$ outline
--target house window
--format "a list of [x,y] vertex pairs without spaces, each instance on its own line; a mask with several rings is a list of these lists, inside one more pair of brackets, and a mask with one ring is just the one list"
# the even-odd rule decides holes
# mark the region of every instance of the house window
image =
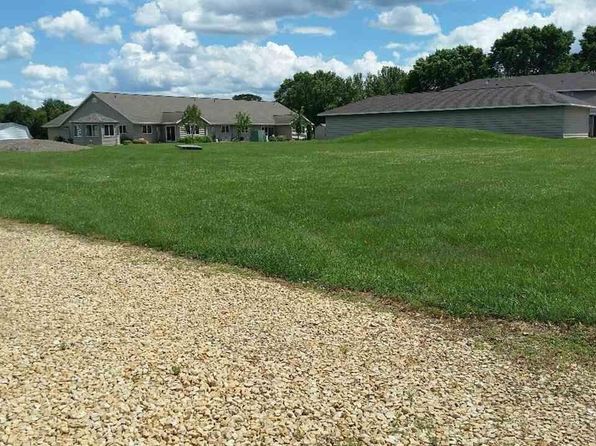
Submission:
[[104,125],[104,136],[115,136],[115,132],[114,125]]
[[152,134],[152,126],[150,125],[143,125],[142,128],[142,133],[145,134]]
[[230,129],[229,125],[222,125],[221,128],[221,133],[230,133]]
[[74,136],[77,137],[82,137],[83,135],[82,126],[78,125],[75,125],[74,128]]
[[119,128],[119,134],[126,134],[127,132],[127,130],[126,125],[120,125]]
[[89,137],[94,137],[98,136],[98,126],[96,125],[86,125],[86,136]]

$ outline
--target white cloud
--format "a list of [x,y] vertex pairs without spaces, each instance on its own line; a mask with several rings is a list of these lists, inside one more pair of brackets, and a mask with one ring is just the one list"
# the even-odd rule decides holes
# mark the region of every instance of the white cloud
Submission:
[[43,80],[50,80],[63,81],[68,78],[68,70],[65,68],[57,66],[51,66],[40,64],[30,64],[24,68],[23,67],[22,74],[29,78]]
[[102,28],[91,21],[78,10],[72,10],[64,13],[60,16],[55,17],[49,16],[40,18],[37,22],[38,26],[49,36],[63,38],[67,36],[72,36],[83,43],[104,44],[116,43],[122,41],[122,32],[120,26],[116,25]]
[[154,50],[174,50],[184,48],[194,48],[198,46],[197,36],[194,32],[186,30],[175,24],[167,24],[155,27],[142,32],[139,32],[132,35],[132,40],[147,49]]
[[6,27],[0,28],[0,60],[16,58],[30,58],[36,45],[36,41],[29,28],[21,26],[16,26],[18,27],[10,28]]
[[14,87],[14,85],[10,82],[6,80],[0,80],[0,89],[10,89]]
[[407,52],[414,51],[418,50],[422,48],[422,44],[417,42],[399,43],[401,42],[390,42],[384,47],[387,49],[405,51]]
[[101,19],[110,17],[112,15],[112,11],[107,7],[104,6],[99,8],[96,14],[96,18]]
[[83,73],[76,78],[78,84],[101,83],[109,87],[95,87],[101,89],[111,88],[126,91],[137,91],[226,97],[242,91],[254,91],[269,97],[283,80],[300,71],[315,71],[319,69],[333,71],[343,76],[351,75],[356,72],[376,72],[384,65],[391,65],[390,61],[382,61],[371,51],[349,64],[333,58],[324,58],[320,56],[298,56],[288,45],[281,45],[271,42],[261,45],[251,42],[244,42],[233,46],[210,45],[187,48],[183,51],[146,49],[140,43],[128,43],[122,46],[118,54],[107,64],[86,65]]
[[294,27],[289,29],[290,34],[314,35],[325,36],[333,36],[336,31],[331,28],[327,27],[307,26],[302,27]]
[[130,6],[130,2],[127,0],[85,0],[85,3],[93,5],[109,5]]
[[372,22],[373,26],[405,34],[418,35],[430,35],[439,33],[441,29],[438,20],[435,16],[425,13],[420,7],[413,5],[397,6],[390,10],[379,14],[376,21]]
[[134,17],[137,24],[144,26],[153,26],[170,23],[179,25],[186,29],[196,31],[211,33],[257,35],[264,35],[276,33],[278,29],[276,21],[272,19],[259,19],[247,20],[243,17],[233,12],[222,14],[218,13],[213,9],[204,7],[204,2],[200,0],[156,0],[144,4],[135,12]]
[[515,7],[510,9],[499,17],[490,17],[470,25],[459,26],[448,33],[439,35],[432,44],[440,48],[452,47],[462,44],[470,44],[481,48],[486,51],[490,50],[494,41],[504,33],[516,28],[531,26],[543,26],[552,23],[566,30],[572,30],[578,39],[587,26],[596,22],[596,9],[592,0],[536,0],[534,6],[538,7],[540,11],[532,11]]

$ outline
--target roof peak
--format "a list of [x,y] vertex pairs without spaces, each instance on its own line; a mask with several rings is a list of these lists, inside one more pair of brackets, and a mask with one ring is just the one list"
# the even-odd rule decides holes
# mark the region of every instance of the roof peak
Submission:
[[158,97],[169,98],[183,99],[192,100],[202,100],[223,101],[246,102],[251,103],[255,102],[266,103],[275,103],[278,101],[265,101],[267,100],[259,101],[237,100],[230,98],[205,97],[193,96],[187,96],[173,95],[159,94],[137,93],[120,92],[98,91],[92,91],[91,94],[108,95],[130,96],[145,97],[154,98]]

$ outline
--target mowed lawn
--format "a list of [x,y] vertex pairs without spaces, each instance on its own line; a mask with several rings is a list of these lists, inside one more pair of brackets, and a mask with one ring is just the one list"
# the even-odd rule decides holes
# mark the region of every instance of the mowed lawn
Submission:
[[412,304],[438,307],[456,315],[485,315],[543,321],[596,323],[596,140],[549,140],[452,129],[414,129],[377,132],[336,141],[256,144],[207,144],[202,152],[179,151],[172,145],[131,146],[66,153],[0,153],[0,216],[28,221],[49,223],[73,232],[96,235],[172,251],[186,256],[249,267],[272,276],[334,288],[345,288],[399,298]]

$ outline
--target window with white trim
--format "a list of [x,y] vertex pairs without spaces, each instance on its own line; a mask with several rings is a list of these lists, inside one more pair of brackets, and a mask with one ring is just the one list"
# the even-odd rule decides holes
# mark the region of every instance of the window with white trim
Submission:
[[119,134],[125,134],[127,133],[127,129],[126,125],[120,125],[119,128]]
[[83,136],[83,132],[82,127],[81,125],[75,125],[74,128],[74,136],[77,137],[81,137]]
[[145,134],[152,134],[152,126],[150,125],[143,125],[142,128],[142,133]]
[[84,136],[90,137],[94,137],[98,136],[99,130],[99,129],[97,125],[86,125],[86,135]]
[[221,133],[230,133],[230,129],[229,125],[222,125],[221,128]]
[[114,125],[108,124],[110,125],[104,125],[104,136],[115,136],[115,132]]

